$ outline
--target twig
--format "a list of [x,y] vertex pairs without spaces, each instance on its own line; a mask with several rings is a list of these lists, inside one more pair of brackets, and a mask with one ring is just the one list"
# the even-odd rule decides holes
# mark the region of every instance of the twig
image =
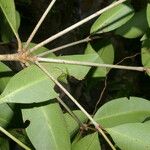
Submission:
[[4,129],[5,128],[0,127],[0,131],[6,135],[11,139],[17,143],[19,145],[26,150],[32,150],[24,144],[12,135]]
[[107,83],[107,75],[105,79],[104,87],[97,102],[95,106],[95,108],[93,112],[93,115],[96,113],[98,105],[100,102],[103,96],[106,89]]
[[80,126],[84,128],[85,128],[85,126],[79,119],[75,114],[75,112],[74,114],[72,110],[71,112],[71,109],[63,102],[64,101],[59,98],[59,97],[55,99],[59,100],[58,101],[67,111],[79,125]]
[[74,102],[79,109],[85,114],[95,127],[108,143],[113,150],[116,150],[112,143],[111,142],[100,127],[98,123],[89,115],[86,111],[77,101],[63,86],[46,70],[39,62],[35,62],[35,63],[48,77],[62,90],[72,101],[73,102]]
[[98,16],[104,12],[122,3],[126,1],[127,0],[121,0],[117,1],[102,9],[93,14],[86,18],[67,28],[60,32],[54,35],[42,42],[38,44],[34,47],[28,50],[30,51],[32,51],[30,52],[34,51],[39,48],[58,38],[67,33],[84,24],[94,18]]
[[18,52],[21,52],[22,50],[22,43],[20,39],[18,34],[16,32],[15,35],[17,40],[18,46]]
[[0,61],[19,61],[19,57],[18,53],[14,54],[8,54],[0,55]]
[[117,65],[128,59],[134,58],[135,57],[141,54],[142,53],[137,53],[131,56],[128,56],[124,58],[120,61],[117,63],[115,64]]
[[[40,56],[44,56],[50,53],[52,53],[63,49],[73,46],[83,43],[90,42],[88,41],[94,40],[92,38],[88,37],[87,38],[74,42],[67,44],[61,46],[50,50],[42,53],[36,56],[42,57]],[[32,51],[31,50],[31,52],[32,52]]]
[[128,70],[139,71],[143,72],[144,71],[148,71],[150,68],[139,67],[127,66],[118,65],[106,64],[95,63],[89,62],[77,61],[65,60],[59,59],[49,58],[45,58],[37,57],[37,61],[42,62],[56,63],[63,64],[70,64],[75,65],[90,66],[101,67],[110,68],[121,69]]
[[25,45],[24,49],[27,49],[31,41],[38,30],[44,20],[49,12],[56,1],[57,0],[52,0],[47,8],[44,13],[35,27],[28,39]]
[[28,61],[32,62],[36,61],[36,57],[25,54],[27,53],[17,52],[19,53],[12,54],[8,54],[0,55],[0,61],[20,61],[22,63],[27,63]]

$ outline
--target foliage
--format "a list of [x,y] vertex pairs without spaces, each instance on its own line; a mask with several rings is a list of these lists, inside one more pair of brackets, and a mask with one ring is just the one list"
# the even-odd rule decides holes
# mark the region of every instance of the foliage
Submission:
[[[23,141],[24,144],[32,149],[43,150],[53,149],[54,150],[82,150],[100,150],[102,147],[102,138],[98,136],[97,130],[93,129],[92,123],[82,110],[74,110],[72,113],[64,111],[57,101],[59,94],[55,87],[55,83],[43,72],[35,64],[31,64],[17,73],[14,73],[8,66],[1,62],[0,65],[0,126],[8,131],[18,139],[18,141]],[[150,150],[150,123],[149,119],[150,115],[150,102],[144,98],[136,97],[122,98],[114,99],[111,101],[106,103],[99,108],[94,115],[93,118],[110,136],[117,147],[124,150]],[[147,6],[139,11],[135,11],[133,5],[128,3],[124,3],[112,8],[101,15],[99,17],[92,26],[90,32],[90,38],[105,33],[112,33],[114,36],[119,35],[126,38],[135,38],[142,37],[141,42],[141,53],[142,63],[144,67],[150,67],[150,38],[147,32],[150,28],[150,5],[147,1]],[[47,58],[51,58],[76,61],[81,62],[86,62],[104,64],[113,64],[115,55],[115,49],[111,40],[103,37],[102,42],[88,42],[84,54],[61,56],[56,56],[52,54],[46,56]],[[0,6],[1,10],[0,15],[2,19],[0,30],[1,41],[4,43],[11,41],[15,34],[18,39],[18,31],[20,24],[20,16],[15,7],[14,0],[0,0]],[[78,80],[83,80],[91,70],[91,65],[83,66],[75,64],[41,63],[48,72],[56,79],[63,83],[63,82],[67,81],[68,77],[73,77]],[[98,78],[106,77],[110,70],[107,66],[102,68],[96,68],[92,75],[93,79]],[[1,133],[0,138],[0,149],[10,149],[10,144],[8,138],[5,138]],[[47,48],[43,47],[31,54],[36,55],[48,50]],[[15,127],[21,132],[21,137],[17,134],[17,130],[14,131]],[[36,43],[31,43],[29,47],[34,47]],[[146,70],[148,75],[150,75],[149,70]],[[14,126],[14,122],[20,123]],[[15,137],[11,139],[15,141]],[[13,118],[16,120],[12,122]]]

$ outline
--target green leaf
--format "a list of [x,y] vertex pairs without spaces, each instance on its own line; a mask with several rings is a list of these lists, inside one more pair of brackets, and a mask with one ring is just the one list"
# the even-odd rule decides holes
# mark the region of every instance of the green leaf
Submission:
[[[94,54],[98,56],[96,57],[98,57],[96,61],[97,63],[108,64],[112,64],[114,60],[114,50],[113,46],[108,39],[107,41],[105,40],[101,40],[103,41],[97,42],[91,45],[89,42],[85,51],[86,54]],[[93,76],[94,77],[105,77],[107,73],[108,73],[110,69],[104,68],[98,68],[94,71]]]
[[147,9],[147,14],[146,12],[147,16],[147,20],[150,28],[150,4],[148,2]]
[[[66,113],[64,115],[66,122],[68,130],[68,132],[69,132],[71,137],[75,134],[80,127],[76,120],[70,115],[71,114]],[[79,120],[83,123],[87,121],[87,118],[83,112],[79,110],[74,111],[72,112],[77,116]]]
[[130,124],[125,124],[118,126],[114,126],[116,127],[106,129],[109,134],[110,134],[114,141],[120,149],[125,150],[149,150],[150,148],[150,126],[149,124],[141,123],[128,123]]
[[[14,36],[13,32],[9,24],[8,23],[7,19],[3,17],[2,16],[2,20],[0,25],[1,31],[0,30],[1,34],[1,38],[4,43],[7,43],[11,41]],[[20,16],[18,12],[16,10],[16,19],[17,31],[18,31],[20,24]]]
[[142,37],[140,40],[140,41],[144,41],[150,38],[150,27]]
[[0,93],[2,93],[8,82],[12,76],[13,74],[12,70],[7,66],[3,63],[1,61],[0,63]]
[[28,109],[22,109],[23,119],[24,121],[29,120],[30,122],[29,126],[26,128],[27,134],[32,143],[36,150],[70,150],[71,145],[70,140],[69,134],[67,128],[63,114],[58,104],[57,103],[53,103],[46,106],[30,108]]
[[121,98],[114,100],[111,101],[105,104],[98,110],[94,116],[94,120],[96,121],[102,126],[106,128],[109,127],[111,127],[126,123],[142,122],[143,121],[148,117],[150,116],[150,102],[144,99],[135,97],[130,97],[129,101],[127,98]]
[[113,30],[119,27],[124,24],[129,20],[130,20],[133,15],[134,15],[134,11],[132,7],[125,4],[119,4],[119,5],[110,9],[102,14],[96,21],[92,26],[91,29],[90,33],[92,34],[95,33],[99,33],[108,32]]
[[[14,114],[12,110],[9,106],[8,104],[1,104],[0,107],[0,126],[5,127],[7,127],[11,120]],[[12,72],[11,69],[1,62],[0,63],[0,92],[2,92],[7,84],[11,77],[10,74],[11,76]]]
[[[63,64],[56,64],[54,65],[65,73],[65,71],[67,75],[72,76],[79,80],[85,79],[84,78],[87,74],[91,67],[77,65]],[[58,59],[71,60],[75,61],[79,61],[83,62],[81,61],[93,62],[97,62],[97,59],[99,59],[99,56],[98,55],[93,53],[93,54],[76,55],[60,56],[58,58]],[[64,72],[63,70],[64,68]]]
[[1,104],[0,107],[0,126],[3,126],[1,127],[6,128],[11,122],[11,120],[14,114],[12,110],[9,106],[8,104]]
[[18,24],[17,26],[18,20],[17,22],[18,16],[16,14],[15,5],[14,0],[10,0],[4,1],[5,0],[0,0],[0,7],[2,10],[9,24],[15,35],[18,35],[17,31],[18,33]]
[[135,14],[128,22],[116,30],[116,34],[120,35],[126,38],[136,38],[143,35],[146,31],[148,29],[148,25],[146,17],[146,10],[144,9],[136,13]]
[[[150,67],[150,39],[146,39],[148,40],[143,41],[141,52],[142,59],[142,63],[144,67]],[[149,74],[150,76],[150,72],[146,72]]]
[[[94,62],[99,63],[103,64],[104,63],[102,59],[100,58],[98,54],[92,47],[90,43],[88,43],[87,48],[85,50],[85,54],[95,54],[97,57],[96,61]],[[107,72],[106,68],[97,68],[95,69],[94,67],[94,72],[92,71],[93,74],[91,75],[94,77],[105,77],[107,73]]]
[[[36,66],[33,65],[29,67],[16,74],[17,75],[13,76],[7,85],[4,91],[1,95],[0,100],[1,102],[20,103],[29,103],[40,102],[55,98],[58,96],[56,92],[54,91],[53,86],[54,88],[54,83]],[[57,69],[50,68],[46,63],[45,65],[46,67],[50,72],[53,71],[52,74],[55,74],[55,77],[60,74],[60,71]]]
[[[33,65],[29,67],[16,74],[14,77],[12,77],[10,81],[1,95],[0,100],[1,103],[5,102],[14,103],[34,103],[41,102],[56,98],[58,95],[53,89],[55,84],[44,73],[36,66]],[[79,80],[83,79],[90,69],[90,67],[76,65],[58,64],[54,64],[47,63],[42,65],[51,73],[51,75],[57,79],[60,75],[64,73],[68,75],[73,76]],[[60,58],[62,58],[74,60],[86,61],[90,61],[92,62],[96,60],[97,58],[98,57],[92,54],[87,54],[89,55],[83,55],[65,56]]]
[[95,133],[88,135],[79,140],[78,142],[72,145],[72,150],[101,150],[100,143],[98,137],[98,133],[95,132]]
[[9,146],[9,142],[8,139],[7,139],[0,137],[0,150],[10,150]]

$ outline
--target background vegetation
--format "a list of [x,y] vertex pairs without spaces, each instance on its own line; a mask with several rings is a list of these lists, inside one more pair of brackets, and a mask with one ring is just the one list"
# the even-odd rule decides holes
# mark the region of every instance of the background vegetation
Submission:
[[[0,29],[0,54],[16,54],[21,57],[10,58],[0,59],[4,61],[0,63],[0,90],[1,94],[0,99],[0,128],[1,132],[0,139],[0,149],[17,149],[15,148],[35,149],[78,150],[83,149],[87,150],[93,149],[97,150],[101,149],[150,150],[150,129],[149,125],[150,109],[150,92],[149,94],[150,86],[149,70],[150,62],[150,41],[149,37],[150,21],[150,5],[148,0],[140,1],[131,0],[117,5],[102,13],[99,17],[94,20],[90,20],[82,26],[55,40],[40,46],[40,48],[33,50],[39,43],[50,36],[61,31],[91,14],[109,5],[113,2],[102,1],[96,2],[92,0],[74,1],[75,0],[57,1],[44,21],[32,42],[26,48],[26,41],[42,15],[49,4],[49,0],[42,1],[30,0],[10,0],[6,1],[0,0],[0,16],[1,20]],[[67,64],[59,63],[43,63],[41,57],[47,58],[51,62],[51,58],[56,60],[65,60]],[[61,83],[80,105],[70,101],[71,97],[58,84]],[[62,45],[69,43],[76,45],[63,49]],[[38,63],[32,59],[34,54],[37,58]],[[55,53],[44,54],[50,50]],[[24,56],[24,50],[30,53]],[[121,65],[121,69],[119,69],[116,65]],[[74,44],[78,41],[83,44]],[[92,115],[92,120],[88,116]],[[81,105],[83,109],[79,110]],[[84,110],[88,112],[87,116]],[[101,133],[99,136],[97,130]],[[61,105],[56,102],[59,101]]]

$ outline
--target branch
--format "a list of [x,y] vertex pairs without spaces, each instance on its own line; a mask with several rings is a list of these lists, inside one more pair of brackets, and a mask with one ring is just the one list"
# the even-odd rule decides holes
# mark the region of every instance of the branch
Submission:
[[0,61],[20,61],[22,63],[27,63],[28,61],[33,62],[37,61],[36,60],[36,57],[28,55],[27,53],[17,52],[19,53],[12,54],[8,54],[0,55]]
[[69,32],[82,25],[96,17],[108,10],[126,1],[127,0],[120,0],[118,1],[117,1],[102,9],[93,14],[86,18],[67,28],[60,32],[54,35],[42,42],[38,44],[34,47],[28,50],[31,52],[32,52],[41,47],[56,39]]
[[5,128],[0,127],[0,131],[6,135],[7,136],[14,141],[19,145],[26,150],[32,150],[30,148],[25,145],[20,141],[8,132],[4,129]]
[[39,57],[43,56],[47,55],[47,54],[55,52],[66,48],[74,46],[79,44],[88,42],[94,39],[91,39],[93,38],[87,37],[87,38],[74,42],[67,44],[61,46],[50,50],[42,53],[36,56],[41,56]]
[[27,49],[31,41],[38,30],[44,20],[49,12],[56,1],[57,0],[52,0],[47,8],[44,13],[35,27],[28,39],[25,45],[24,49]]
[[39,62],[35,62],[35,63],[48,77],[62,90],[72,101],[73,102],[74,102],[79,109],[83,112],[92,123],[95,127],[101,134],[108,143],[113,150],[116,150],[112,143],[111,142],[105,134],[103,130],[101,129],[99,125],[86,111],[78,102],[63,86],[46,70]]
[[56,98],[60,104],[64,107],[71,116],[78,124],[80,127],[85,128],[87,127],[80,121],[80,120],[72,110],[67,106],[63,100],[58,97],[59,98]]
[[0,61],[20,61],[20,59],[18,55],[18,53],[14,54],[8,54],[0,55]]
[[108,64],[104,64],[89,62],[79,61],[65,60],[59,59],[49,58],[45,58],[37,57],[37,61],[42,62],[57,63],[61,64],[65,64],[80,65],[85,66],[89,66],[93,67],[91,66],[98,67],[110,68],[121,69],[128,70],[139,71],[143,72],[144,71],[149,72],[150,70],[150,68],[138,67],[128,66],[116,65]]

